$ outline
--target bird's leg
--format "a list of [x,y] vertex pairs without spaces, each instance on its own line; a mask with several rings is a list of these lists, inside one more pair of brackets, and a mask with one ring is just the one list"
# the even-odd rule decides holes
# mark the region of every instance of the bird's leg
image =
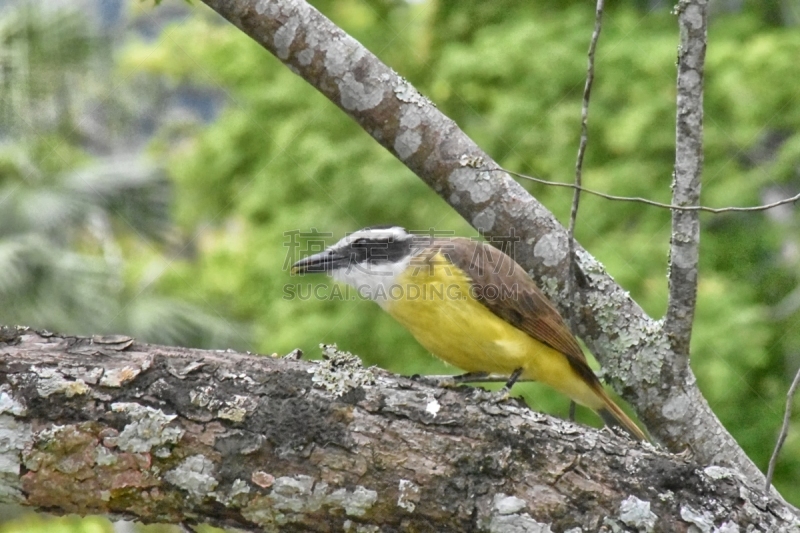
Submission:
[[531,382],[536,380],[527,378],[523,379],[519,379],[522,370],[520,369],[510,377],[484,372],[470,372],[458,375],[432,375],[426,376],[414,375],[410,378],[417,380],[423,380],[430,383],[434,383],[442,387],[452,387],[460,384],[469,383],[504,383],[509,390],[514,383],[521,382]]
[[506,382],[501,392],[510,393],[512,387],[519,379],[523,371],[523,368],[517,368],[511,375]]
[[576,407],[576,402],[573,400],[571,400],[569,406],[569,420],[573,422],[575,421]]
[[[459,375],[449,375],[411,376],[415,379],[422,378],[436,380],[449,380],[458,383],[508,383],[509,377],[501,375],[482,372],[471,372]],[[521,379],[517,379],[514,383],[530,382],[534,382],[536,379],[525,378]]]
[[505,378],[492,377],[487,372],[470,372],[459,375],[429,376],[425,376],[424,379],[434,383],[438,386],[446,388],[454,387],[460,384],[472,382],[503,381]]
[[450,377],[455,383],[459,384],[473,382],[489,382],[493,381],[502,380],[502,378],[490,376],[487,372],[468,372],[463,374],[452,376]]

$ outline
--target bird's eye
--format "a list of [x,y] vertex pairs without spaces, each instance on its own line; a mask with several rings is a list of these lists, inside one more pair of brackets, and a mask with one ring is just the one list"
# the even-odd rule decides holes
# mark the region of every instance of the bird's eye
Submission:
[[353,240],[353,244],[363,244],[367,242],[367,239],[365,238],[359,238],[354,241]]

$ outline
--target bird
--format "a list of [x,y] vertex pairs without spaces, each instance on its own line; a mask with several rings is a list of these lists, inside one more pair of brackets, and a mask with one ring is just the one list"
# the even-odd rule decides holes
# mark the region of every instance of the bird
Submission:
[[562,316],[522,267],[507,254],[486,242],[470,238],[411,233],[399,226],[372,226],[351,233],[323,251],[300,259],[291,267],[294,274],[323,273],[354,288],[362,296],[375,302],[410,332],[423,347],[443,361],[466,372],[464,381],[490,375],[508,376],[506,391],[519,379],[541,382],[597,413],[607,425],[621,427],[637,440],[648,440],[645,434],[608,395],[587,361],[584,353]]

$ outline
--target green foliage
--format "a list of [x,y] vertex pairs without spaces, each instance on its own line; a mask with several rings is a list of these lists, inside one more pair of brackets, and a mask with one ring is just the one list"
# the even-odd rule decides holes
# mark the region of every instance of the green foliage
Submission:
[[[0,523],[0,533],[113,533],[119,530],[106,518],[97,516],[91,517],[81,517],[74,515],[62,517],[56,517],[27,513],[16,516],[2,516],[2,523]],[[177,526],[165,524],[144,525],[137,522],[132,529],[138,533],[178,533],[182,530]],[[223,530],[204,525],[200,525],[195,528],[198,533],[222,533]],[[12,515],[20,510],[13,508]]]
[[149,281],[171,265],[163,250],[174,228],[170,211],[172,186],[163,169],[122,149],[99,160],[91,151],[114,141],[103,130],[101,142],[89,138],[93,133],[85,125],[98,110],[97,98],[108,115],[126,115],[125,105],[131,98],[130,89],[117,87],[103,79],[104,46],[78,11],[66,9],[41,9],[28,2],[0,12],[0,32],[3,97],[0,101],[0,291],[0,323],[20,324],[78,334],[130,333],[142,340],[191,346],[245,345],[248,331],[215,314],[153,292]]
[[0,533],[28,533],[33,532],[64,533],[112,533],[113,529],[107,519],[99,517],[83,518],[72,516],[57,519],[33,514],[26,514],[13,520],[3,523],[0,527]]

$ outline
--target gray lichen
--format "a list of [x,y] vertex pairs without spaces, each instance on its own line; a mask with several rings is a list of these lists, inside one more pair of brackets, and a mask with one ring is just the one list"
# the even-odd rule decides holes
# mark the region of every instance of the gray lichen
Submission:
[[274,35],[274,41],[276,50],[276,54],[280,59],[285,61],[289,56],[290,48],[294,41],[299,26],[300,28],[301,22],[298,17],[290,17],[283,26],[277,29]]
[[488,232],[493,230],[496,219],[496,213],[493,207],[488,207],[478,213],[472,218],[471,223],[475,228],[482,232]]
[[286,476],[275,479],[272,489],[272,498],[276,508],[283,510],[288,510],[300,512],[307,508],[313,500],[314,477],[303,475],[298,475],[293,477]]
[[27,413],[27,409],[22,403],[18,401],[9,393],[11,389],[7,383],[0,386],[0,414],[9,413],[15,416],[25,416]]
[[195,497],[201,499],[210,495],[218,485],[218,481],[214,477],[215,466],[213,462],[201,455],[193,455],[185,459],[175,468],[166,472],[164,475],[165,480],[185,490]]
[[64,375],[56,368],[31,366],[31,370],[39,376],[36,386],[38,394],[44,398],[48,397],[53,394],[60,393],[68,397],[90,393],[91,388],[81,379],[73,380],[65,379]]
[[725,479],[739,479],[743,476],[736,471],[730,468],[714,465],[706,467],[700,472],[703,476],[711,480],[717,481]]
[[517,513],[525,508],[527,504],[524,500],[514,496],[508,496],[502,493],[495,495],[493,502],[493,507],[496,512],[502,515]]
[[534,256],[542,260],[543,264],[548,267],[552,267],[558,265],[566,256],[568,252],[567,243],[560,232],[551,232],[541,237],[536,243],[533,250]]
[[0,417],[0,503],[16,503],[24,501],[20,483],[20,452],[31,444],[32,438],[32,432],[29,424],[24,423],[11,416],[3,414]]
[[490,533],[551,533],[551,529],[549,525],[537,521],[527,513],[521,512],[527,507],[527,502],[517,497],[500,493],[493,496],[491,511],[488,522],[488,529]]
[[489,525],[489,533],[553,533],[549,524],[540,523],[526,513],[521,514],[503,515],[493,516]]
[[367,75],[357,80],[350,68],[355,64],[360,62],[366,54],[365,50],[350,36],[346,35],[340,38],[326,41],[323,46],[323,51],[325,55],[324,65],[329,75],[334,78],[339,90],[340,103],[343,108],[350,111],[362,111],[374,108],[383,100],[384,88],[378,80],[372,79]]
[[400,130],[394,142],[394,148],[401,160],[405,160],[414,154],[418,150],[422,143],[422,135],[416,128],[420,125],[421,119],[418,108],[411,106],[404,106],[401,111],[400,118]]
[[[448,181],[455,191],[468,193],[472,202],[479,204],[488,201],[495,194],[496,184],[491,178],[491,174],[487,172],[476,173],[474,169],[465,165],[462,162],[462,167],[454,169],[448,176]],[[470,160],[463,160],[468,162]]]
[[364,516],[378,500],[377,492],[358,485],[353,490],[341,489],[330,491],[327,483],[305,475],[281,477],[274,479],[271,494],[251,499],[242,510],[243,517],[271,531],[280,531],[280,525],[301,520],[305,514],[315,512],[324,507],[329,507],[343,509],[346,515],[354,517]]
[[235,479],[228,491],[217,491],[213,494],[216,500],[225,505],[229,505],[237,501],[237,497],[249,494],[251,490],[249,484],[243,479],[239,478]]
[[709,513],[705,511],[698,511],[687,505],[685,505],[680,508],[680,515],[683,520],[695,526],[700,531],[703,533],[710,533],[714,527],[714,523],[713,516]]
[[116,455],[109,450],[104,446],[97,446],[93,448],[93,457],[96,464],[100,466],[108,466],[116,464],[118,460]]
[[620,506],[619,515],[620,520],[625,524],[641,532],[651,532],[656,524],[657,517],[650,509],[650,503],[639,499],[632,495],[621,502]]
[[348,516],[352,516],[359,517],[364,515],[376,502],[378,498],[377,492],[366,488],[362,486],[357,486],[352,492],[345,489],[338,489],[332,492],[326,499],[326,503],[333,504],[337,504],[343,508]]
[[107,439],[124,451],[135,452],[148,452],[153,448],[176,442],[183,436],[183,429],[168,426],[176,417],[176,415],[168,415],[157,409],[135,403],[121,402],[112,404],[112,411],[126,413],[132,420],[117,437],[111,437]]
[[375,377],[371,369],[363,367],[359,358],[348,352],[340,351],[336,345],[319,344],[323,354],[323,360],[308,371],[313,374],[312,382],[331,393],[335,397],[339,397],[356,388],[373,386],[375,382]]
[[393,91],[397,99],[405,103],[414,104],[419,107],[424,107],[428,100],[423,96],[410,84],[405,79],[399,78],[399,83],[394,87]]
[[409,480],[402,479],[399,481],[398,490],[399,494],[397,502],[397,506],[409,512],[413,512],[420,498],[420,487],[416,484]]

